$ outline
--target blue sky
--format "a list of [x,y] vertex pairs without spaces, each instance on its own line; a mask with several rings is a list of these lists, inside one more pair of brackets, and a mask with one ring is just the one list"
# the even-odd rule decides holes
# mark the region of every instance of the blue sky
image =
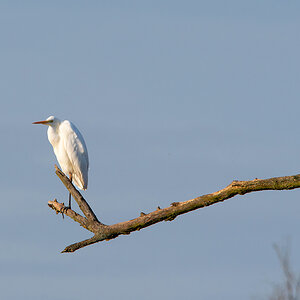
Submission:
[[51,115],[73,121],[85,137],[90,157],[89,189],[83,193],[101,221],[110,224],[134,218],[142,211],[148,212],[176,201],[183,201],[223,188],[235,179],[244,180],[298,174],[300,165],[299,118],[299,52],[299,3],[294,1],[165,1],[1,1],[0,6],[0,54],[1,116],[0,121],[2,169],[2,212],[0,222],[0,282],[2,297],[8,300],[23,299],[77,299],[99,297],[109,300],[120,299],[224,299],[250,299],[268,296],[273,283],[281,280],[280,268],[272,244],[290,237],[292,246],[292,259],[295,270],[300,272],[300,259],[297,255],[300,246],[299,227],[300,191],[264,192],[240,196],[219,204],[184,215],[171,222],[164,222],[130,235],[82,249],[73,254],[60,254],[65,246],[91,236],[72,221],[55,215],[47,206],[48,200],[67,201],[67,192],[54,173],[55,157],[46,136],[46,128],[30,125]]

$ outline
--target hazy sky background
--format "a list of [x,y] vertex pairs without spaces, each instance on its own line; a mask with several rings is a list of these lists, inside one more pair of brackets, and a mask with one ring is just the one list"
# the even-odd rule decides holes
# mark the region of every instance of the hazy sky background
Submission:
[[164,222],[132,234],[84,248],[72,254],[60,254],[65,246],[92,236],[69,218],[63,219],[47,207],[48,200],[67,201],[67,192],[54,172],[55,157],[47,139],[45,127],[30,124],[52,115],[73,121],[84,135],[90,156],[90,175],[88,191],[83,193],[101,221],[110,224],[137,217],[141,211],[150,212],[158,206],[165,207],[175,201],[183,201],[223,188],[234,179],[247,180],[296,174],[300,173],[299,79],[300,71],[299,55],[300,1],[278,1],[74,1],[0,1],[0,34],[1,140],[2,194],[0,226],[0,286],[1,300],[82,299],[100,298],[105,300],[160,299],[211,299],[215,300],[266,299],[274,283],[283,279],[272,244],[290,236],[294,271],[300,272],[300,243],[299,232],[300,190],[252,193],[181,216],[171,222]]

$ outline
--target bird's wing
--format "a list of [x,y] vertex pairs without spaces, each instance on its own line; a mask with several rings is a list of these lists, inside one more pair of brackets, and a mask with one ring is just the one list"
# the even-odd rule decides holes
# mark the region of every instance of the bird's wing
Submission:
[[73,168],[73,172],[72,177],[74,182],[79,188],[84,190],[87,188],[88,180],[88,172],[89,162],[87,148],[83,137],[75,125],[68,121],[63,121],[60,127],[60,135],[63,141],[65,149]]

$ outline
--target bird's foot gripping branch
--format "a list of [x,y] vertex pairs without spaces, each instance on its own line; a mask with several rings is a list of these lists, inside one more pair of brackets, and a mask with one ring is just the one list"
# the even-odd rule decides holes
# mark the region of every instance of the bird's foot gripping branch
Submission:
[[300,187],[300,175],[277,177],[266,179],[256,179],[248,181],[233,181],[230,185],[219,191],[182,202],[174,202],[169,207],[161,209],[160,206],[154,211],[147,214],[141,213],[139,217],[131,220],[111,225],[105,225],[99,221],[89,205],[78,191],[73,185],[67,176],[55,165],[57,175],[76,201],[84,216],[77,213],[71,209],[65,209],[64,203],[60,203],[56,200],[48,202],[48,205],[58,213],[63,213],[94,234],[91,238],[71,245],[66,247],[62,252],[73,252],[83,247],[105,240],[113,239],[120,235],[126,235],[130,233],[152,225],[162,221],[169,221],[173,220],[179,215],[232,198],[237,195],[243,195],[251,192],[267,190],[288,190]]

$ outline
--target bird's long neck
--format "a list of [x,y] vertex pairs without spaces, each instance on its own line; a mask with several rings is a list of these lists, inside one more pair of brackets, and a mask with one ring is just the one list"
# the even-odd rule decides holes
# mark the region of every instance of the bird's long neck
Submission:
[[49,126],[48,130],[47,132],[49,141],[53,147],[58,144],[60,137],[59,139],[59,135],[57,131],[58,131],[58,127]]

